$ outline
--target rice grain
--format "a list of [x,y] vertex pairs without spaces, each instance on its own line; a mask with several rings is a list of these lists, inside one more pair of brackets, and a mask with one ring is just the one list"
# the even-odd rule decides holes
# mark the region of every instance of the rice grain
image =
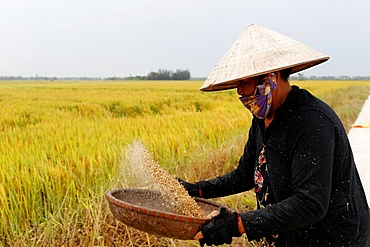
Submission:
[[[153,189],[159,190],[165,199],[166,203],[169,203],[175,212],[181,215],[200,218],[205,218],[204,212],[195,201],[188,193],[184,187],[173,177],[169,173],[162,169],[158,163],[152,159],[152,157],[141,142],[135,141],[129,146],[127,154],[127,163],[129,166],[135,181],[139,181],[140,184]],[[131,180],[132,182],[132,175]]]

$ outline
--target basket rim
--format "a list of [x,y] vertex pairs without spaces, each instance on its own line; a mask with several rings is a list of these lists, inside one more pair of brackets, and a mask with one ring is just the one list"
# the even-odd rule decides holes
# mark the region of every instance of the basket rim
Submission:
[[[152,190],[133,188],[122,188],[118,189],[109,190],[106,194],[106,199],[112,204],[119,207],[132,211],[156,217],[168,219],[178,221],[182,221],[190,223],[204,224],[209,222],[211,220],[208,218],[199,218],[171,213],[158,210],[150,209],[149,208],[135,205],[120,200],[113,196],[113,194],[122,191],[139,191],[143,192],[148,191],[158,191],[156,190]],[[194,197],[195,201],[201,202],[207,204],[218,207],[221,207],[222,205],[218,203],[207,200],[202,198]]]

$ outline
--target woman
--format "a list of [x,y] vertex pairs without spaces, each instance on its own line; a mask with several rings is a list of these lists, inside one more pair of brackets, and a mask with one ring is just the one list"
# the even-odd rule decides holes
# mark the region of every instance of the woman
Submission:
[[242,156],[236,169],[224,175],[192,184],[179,179],[191,196],[210,198],[220,197],[255,189],[258,209],[252,211],[230,214],[223,212],[212,218],[211,222],[203,227],[195,237],[204,245],[231,243],[232,237],[237,237],[245,233],[250,241],[259,239],[267,246],[370,246],[369,241],[370,218],[368,205],[354,161],[350,145],[344,128],[339,118],[330,107],[307,91],[290,85],[288,79],[289,75],[328,60],[328,57],[294,40],[268,29],[252,24],[246,29],[220,61],[205,82],[200,90],[211,91],[236,88],[242,102],[254,115],[247,142]]

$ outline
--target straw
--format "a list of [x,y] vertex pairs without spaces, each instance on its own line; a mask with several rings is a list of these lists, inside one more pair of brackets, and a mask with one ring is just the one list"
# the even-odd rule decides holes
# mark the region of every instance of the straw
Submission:
[[288,68],[291,68],[291,73],[295,73],[321,63],[328,60],[329,57],[295,40],[267,28],[253,24],[250,24],[238,38],[214,68],[200,89],[204,91],[214,91],[235,88],[238,80],[252,77]]

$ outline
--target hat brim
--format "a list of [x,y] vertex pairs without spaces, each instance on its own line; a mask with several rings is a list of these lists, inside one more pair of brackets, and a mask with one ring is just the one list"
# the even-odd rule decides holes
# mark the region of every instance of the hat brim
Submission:
[[238,78],[220,83],[218,84],[203,85],[200,89],[202,91],[219,91],[224,90],[233,89],[237,87],[238,81],[258,76],[272,72],[280,71],[286,69],[291,68],[290,74],[293,74],[309,68],[320,64],[330,59],[330,56],[326,56],[319,59],[316,59],[311,61],[303,62],[299,64],[289,66],[285,66],[269,70],[259,73],[257,73]]

